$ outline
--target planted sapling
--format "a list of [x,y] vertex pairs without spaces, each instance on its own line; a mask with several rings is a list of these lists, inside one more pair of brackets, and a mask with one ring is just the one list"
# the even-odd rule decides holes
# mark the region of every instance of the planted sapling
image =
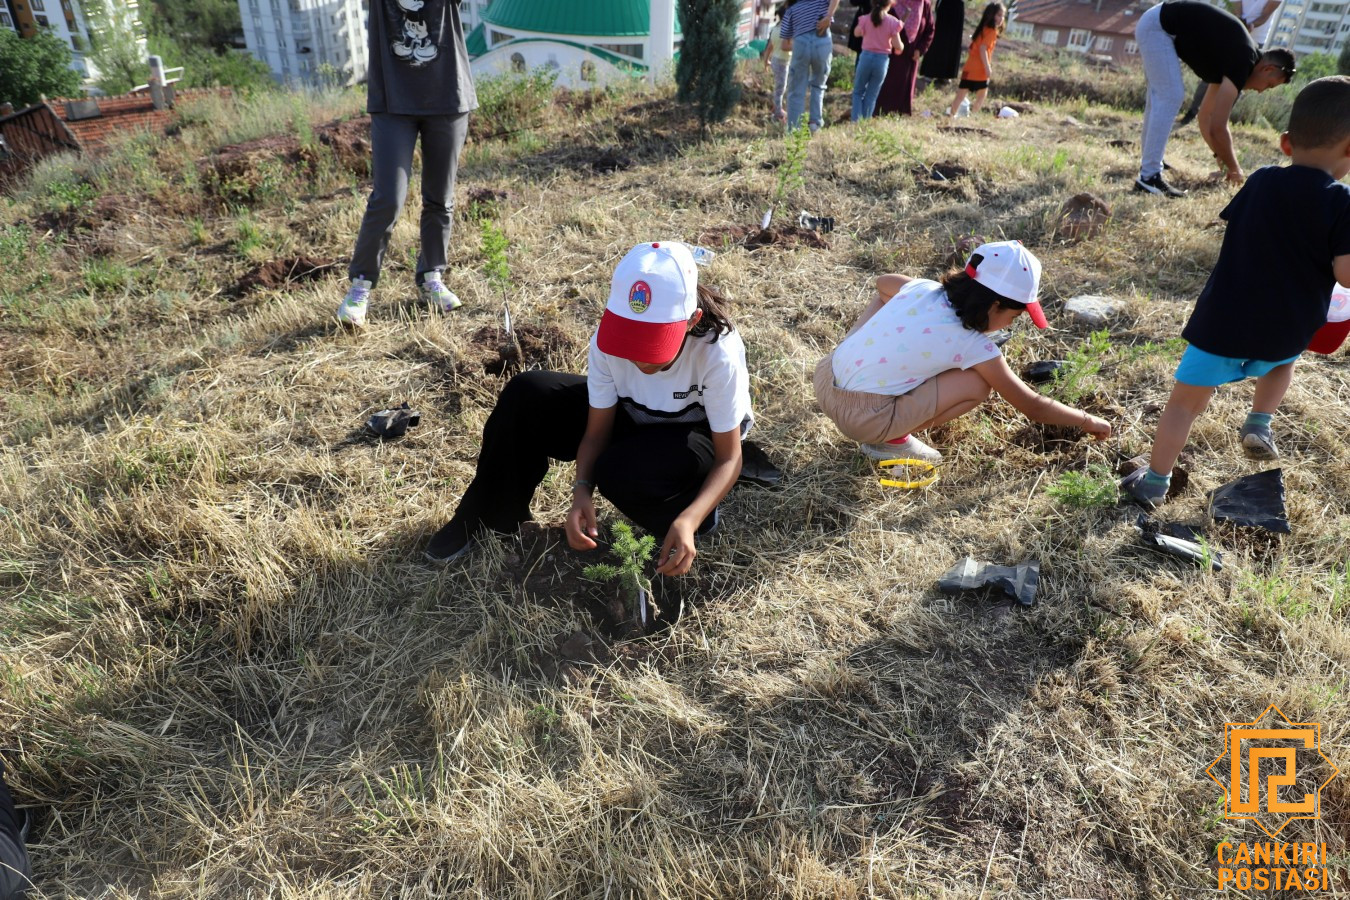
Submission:
[[761,220],[761,230],[767,230],[771,222],[774,209],[783,203],[788,196],[805,185],[803,170],[812,135],[807,122],[804,120],[798,128],[788,133],[785,142],[785,158],[778,170],[778,179],[773,201]]
[[612,527],[613,539],[609,554],[616,560],[616,564],[603,563],[587,566],[583,571],[584,577],[597,581],[618,580],[620,614],[617,618],[630,622],[641,632],[649,628],[656,615],[651,599],[650,582],[645,573],[646,564],[651,560],[655,545],[655,536],[649,535],[638,538],[627,523],[619,522]]

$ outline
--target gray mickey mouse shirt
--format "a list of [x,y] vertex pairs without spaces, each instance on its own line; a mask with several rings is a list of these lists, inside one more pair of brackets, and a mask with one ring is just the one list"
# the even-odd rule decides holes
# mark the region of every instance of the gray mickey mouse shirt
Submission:
[[476,109],[477,103],[457,0],[371,0],[369,11],[369,39],[368,112],[405,115],[456,115]]

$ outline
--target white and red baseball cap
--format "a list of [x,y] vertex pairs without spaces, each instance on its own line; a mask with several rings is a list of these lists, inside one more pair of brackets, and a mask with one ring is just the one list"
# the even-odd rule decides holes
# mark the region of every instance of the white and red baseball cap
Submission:
[[597,342],[600,351],[609,355],[641,363],[665,363],[675,359],[688,328],[687,322],[697,308],[697,271],[693,255],[686,245],[676,240],[639,244],[627,253],[617,266],[613,278],[609,299],[598,329]]
[[1041,270],[1041,262],[1023,246],[1018,240],[982,244],[973,251],[971,258],[981,257],[977,264],[969,260],[964,270],[981,285],[1008,299],[1025,305],[1032,321],[1040,329],[1048,327],[1043,309],[1037,300]]

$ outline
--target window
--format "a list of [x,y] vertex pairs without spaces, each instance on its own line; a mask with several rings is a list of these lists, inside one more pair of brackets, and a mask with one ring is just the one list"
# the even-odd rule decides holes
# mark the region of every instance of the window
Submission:
[[0,25],[8,28],[13,29],[14,25],[9,13],[6,9],[0,7]]
[[1090,31],[1083,29],[1071,29],[1068,36],[1067,47],[1073,50],[1086,51],[1090,45],[1092,36]]
[[596,47],[606,51],[640,60],[644,58],[644,45],[640,44],[597,44]]
[[1138,51],[1138,46],[1136,40],[1130,39],[1125,42],[1124,51],[1126,55],[1137,55]]
[[30,6],[33,12],[45,12],[45,0],[30,0]]
[[50,27],[48,19],[45,15],[39,15],[35,14],[33,18],[38,26],[44,28],[48,28]]
[[1032,24],[1023,22],[1015,22],[1007,27],[1007,34],[1009,38],[1015,39],[1030,40],[1034,38],[1034,27]]
[[1044,29],[1041,34],[1041,39],[1042,43],[1053,46],[1058,45],[1059,39],[1059,33],[1057,29]]
[[1112,37],[1104,36],[1098,36],[1095,41],[1094,48],[1096,52],[1103,53],[1109,53],[1112,49],[1114,41]]
[[494,46],[498,44],[508,42],[513,39],[512,35],[493,30],[488,30],[488,42],[490,46]]

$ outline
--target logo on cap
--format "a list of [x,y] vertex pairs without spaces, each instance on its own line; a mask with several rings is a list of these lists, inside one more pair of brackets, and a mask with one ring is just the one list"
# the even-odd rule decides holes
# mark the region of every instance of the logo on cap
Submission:
[[640,280],[635,282],[630,289],[628,299],[629,308],[635,313],[642,314],[649,309],[652,302],[652,292],[650,286],[644,281]]

